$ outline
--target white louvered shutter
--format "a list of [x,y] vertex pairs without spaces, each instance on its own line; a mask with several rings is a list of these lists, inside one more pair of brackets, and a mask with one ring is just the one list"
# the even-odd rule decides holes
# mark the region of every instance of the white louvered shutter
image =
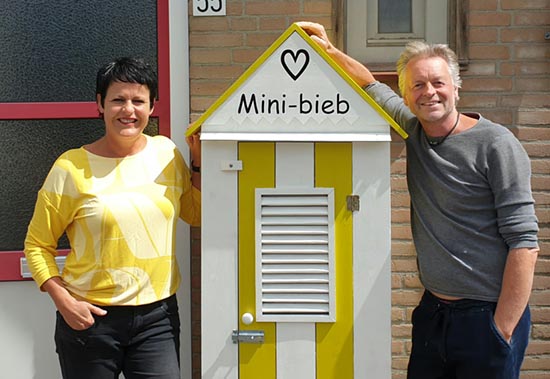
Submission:
[[256,304],[258,321],[305,322],[335,322],[334,251],[334,234],[333,230],[334,210],[333,188],[313,188],[301,191],[277,188],[275,189],[256,189]]

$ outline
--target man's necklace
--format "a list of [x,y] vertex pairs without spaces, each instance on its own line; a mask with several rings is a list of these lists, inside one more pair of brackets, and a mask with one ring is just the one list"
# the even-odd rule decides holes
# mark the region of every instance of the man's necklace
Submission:
[[460,111],[457,116],[457,118],[454,125],[447,134],[442,137],[429,137],[425,132],[426,138],[430,146],[437,146],[443,143],[446,139],[456,128],[459,122],[460,115]]

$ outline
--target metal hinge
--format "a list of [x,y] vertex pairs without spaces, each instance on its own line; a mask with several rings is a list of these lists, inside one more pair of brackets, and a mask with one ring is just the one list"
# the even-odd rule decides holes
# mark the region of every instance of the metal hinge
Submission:
[[358,195],[348,195],[346,199],[347,203],[347,209],[352,212],[359,211],[360,209],[360,199]]
[[235,344],[242,342],[247,343],[264,343],[264,330],[233,330],[232,335],[232,342]]

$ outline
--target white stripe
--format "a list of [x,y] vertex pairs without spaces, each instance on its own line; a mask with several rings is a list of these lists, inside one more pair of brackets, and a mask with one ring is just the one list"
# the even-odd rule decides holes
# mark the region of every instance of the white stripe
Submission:
[[[277,362],[277,379],[316,379],[316,355],[315,332],[315,323],[279,323],[277,325],[277,344],[276,348]],[[276,187],[310,187],[314,187],[314,145],[310,143],[276,143]]]
[[391,213],[390,194],[390,146],[386,143],[353,143],[353,193],[360,196],[360,210],[353,215],[353,237],[354,321],[354,379],[374,378],[379,379],[391,379],[391,253],[390,218]]
[[316,378],[315,342],[315,323],[283,323],[279,322],[276,326],[277,342],[277,379],[312,379]]
[[201,316],[201,335],[202,343],[201,366],[203,379],[213,378],[238,379],[238,345],[231,342],[231,332],[238,327],[238,320],[235,319],[238,314],[238,229],[237,208],[238,204],[237,183],[238,171],[228,172],[220,170],[220,162],[226,160],[235,160],[237,156],[237,142],[220,142],[202,141],[202,202],[203,206],[201,236],[202,249],[201,266],[201,297],[207,301],[202,301]]

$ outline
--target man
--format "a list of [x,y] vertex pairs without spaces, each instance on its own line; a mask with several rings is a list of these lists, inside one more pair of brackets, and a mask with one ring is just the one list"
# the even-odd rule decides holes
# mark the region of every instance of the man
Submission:
[[402,98],[387,86],[378,82],[367,68],[332,45],[322,25],[300,21],[300,26],[389,114],[407,131],[407,178],[411,201],[411,222],[420,278],[426,290],[412,317],[412,348],[408,369],[408,379],[452,378],[473,379],[518,378],[529,336],[530,320],[528,301],[532,287],[534,268],[539,249],[537,239],[538,227],[530,185],[530,163],[525,150],[509,130],[476,114],[462,114],[456,108],[461,81],[456,55],[446,45],[431,45],[421,42],[409,43],[396,64]]

